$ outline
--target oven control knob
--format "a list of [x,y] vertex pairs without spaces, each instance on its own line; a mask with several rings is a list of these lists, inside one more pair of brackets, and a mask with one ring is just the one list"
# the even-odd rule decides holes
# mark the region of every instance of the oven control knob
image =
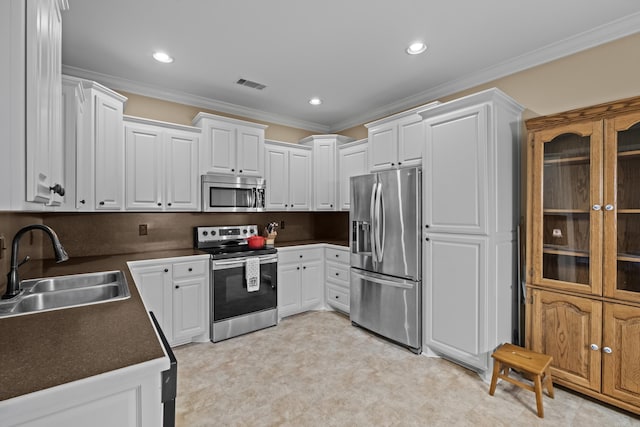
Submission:
[[243,229],[242,233],[245,234],[247,234],[247,230],[245,229]]
[[206,236],[208,235],[208,231],[204,230],[206,231],[203,231],[203,235]]
[[250,229],[249,232],[250,234],[254,234],[255,232],[255,230],[254,229]]
[[214,230],[211,231],[211,236],[215,236],[216,235],[216,231]]

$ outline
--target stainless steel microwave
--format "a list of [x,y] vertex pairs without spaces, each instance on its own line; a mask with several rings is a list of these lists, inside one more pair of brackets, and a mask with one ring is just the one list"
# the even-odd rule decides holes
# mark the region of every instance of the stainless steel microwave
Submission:
[[202,212],[252,212],[263,211],[265,207],[265,181],[263,178],[251,177],[238,177],[219,174],[207,174],[201,176],[202,192]]

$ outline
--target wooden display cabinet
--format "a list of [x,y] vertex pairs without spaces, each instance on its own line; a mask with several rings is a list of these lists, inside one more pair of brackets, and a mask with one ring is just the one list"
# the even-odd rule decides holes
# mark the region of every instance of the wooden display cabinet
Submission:
[[533,119],[526,122],[529,132],[528,159],[527,262],[526,346],[531,349],[553,356],[552,372],[554,381],[596,398],[640,414],[640,228],[640,97]]

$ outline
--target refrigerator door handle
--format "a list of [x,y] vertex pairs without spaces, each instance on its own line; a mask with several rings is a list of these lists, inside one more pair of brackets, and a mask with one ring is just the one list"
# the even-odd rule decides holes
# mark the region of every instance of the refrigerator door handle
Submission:
[[376,225],[377,229],[376,234],[377,239],[378,255],[378,262],[382,262],[384,254],[385,227],[384,218],[383,188],[382,183],[378,183],[378,189],[376,201]]
[[397,281],[386,279],[374,274],[364,274],[351,269],[351,274],[358,278],[368,281],[387,286],[391,286],[399,288],[408,289],[414,289],[414,284],[405,280],[401,279],[397,279]]
[[375,202],[376,198],[377,182],[374,182],[371,192],[370,205],[370,214],[371,222],[369,230],[371,246],[372,258],[374,265],[374,267],[377,262],[377,254],[375,236],[375,230],[377,226],[376,222],[375,211]]

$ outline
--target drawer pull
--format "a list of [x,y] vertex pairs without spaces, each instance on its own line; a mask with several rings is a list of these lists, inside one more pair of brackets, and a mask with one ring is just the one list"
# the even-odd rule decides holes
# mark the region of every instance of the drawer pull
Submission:
[[166,273],[169,271],[166,267],[164,270],[165,274]]

